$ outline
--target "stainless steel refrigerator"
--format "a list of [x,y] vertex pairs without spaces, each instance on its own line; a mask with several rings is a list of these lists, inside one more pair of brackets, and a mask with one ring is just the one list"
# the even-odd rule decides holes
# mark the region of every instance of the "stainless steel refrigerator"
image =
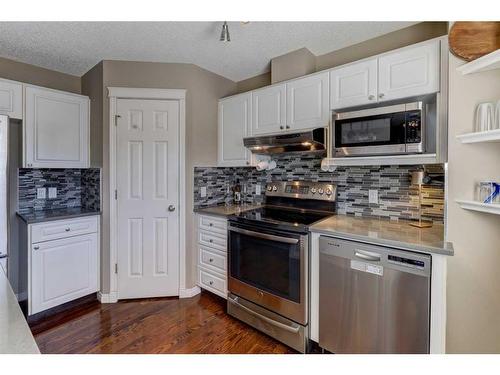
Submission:
[[8,117],[4,115],[0,115],[0,265],[8,276],[14,290],[18,295],[19,285],[19,261],[20,253],[18,247],[18,224],[16,216],[18,193],[18,169],[21,163],[22,145],[22,123],[17,120],[12,120]]

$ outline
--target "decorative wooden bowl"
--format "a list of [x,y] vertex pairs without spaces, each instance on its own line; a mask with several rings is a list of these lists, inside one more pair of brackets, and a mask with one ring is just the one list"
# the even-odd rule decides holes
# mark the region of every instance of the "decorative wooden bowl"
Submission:
[[449,32],[449,47],[451,52],[458,57],[467,61],[471,61],[490,53],[500,48],[500,22],[455,22]]

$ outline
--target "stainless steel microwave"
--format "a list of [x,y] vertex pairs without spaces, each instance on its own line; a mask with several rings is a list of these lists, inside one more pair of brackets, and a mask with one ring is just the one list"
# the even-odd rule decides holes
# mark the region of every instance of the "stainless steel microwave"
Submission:
[[425,152],[425,125],[424,102],[420,101],[347,112],[333,112],[333,118],[332,141],[333,157],[348,157],[376,155],[416,154]]

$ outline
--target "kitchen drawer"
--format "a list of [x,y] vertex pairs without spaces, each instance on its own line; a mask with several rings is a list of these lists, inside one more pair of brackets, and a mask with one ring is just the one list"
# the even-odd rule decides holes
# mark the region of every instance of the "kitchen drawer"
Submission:
[[224,298],[227,298],[227,290],[226,279],[221,276],[200,267],[199,270],[199,286],[212,292]]
[[208,231],[199,230],[198,235],[198,240],[199,244],[225,252],[227,252],[227,237],[223,235],[207,232]]
[[206,216],[200,215],[199,218],[199,229],[202,230],[206,230],[206,231],[219,233],[225,235],[227,232],[227,221],[224,219],[216,218],[212,216]]
[[199,262],[200,266],[206,267],[210,269],[214,269],[216,271],[226,274],[227,266],[227,259],[226,255],[214,250],[201,246],[199,248]]
[[91,217],[79,218],[64,220],[60,220],[36,224],[33,224],[31,230],[31,242],[34,243],[57,239],[70,237],[83,234],[94,233],[98,231],[98,216],[93,216]]

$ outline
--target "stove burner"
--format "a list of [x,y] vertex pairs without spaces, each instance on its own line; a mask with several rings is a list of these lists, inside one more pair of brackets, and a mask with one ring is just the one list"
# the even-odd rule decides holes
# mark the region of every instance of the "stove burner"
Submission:
[[284,207],[283,208],[264,206],[264,207],[240,213],[237,216],[244,219],[260,221],[266,221],[297,226],[302,225],[308,226],[333,214],[329,212],[324,213],[307,211],[296,209],[292,209]]

